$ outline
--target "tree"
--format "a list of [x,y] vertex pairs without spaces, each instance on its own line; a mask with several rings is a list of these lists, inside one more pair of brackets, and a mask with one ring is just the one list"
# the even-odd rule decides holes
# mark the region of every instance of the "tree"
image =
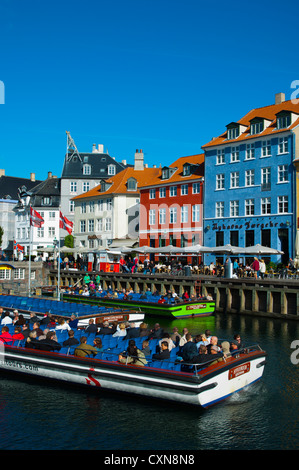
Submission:
[[64,245],[70,248],[74,248],[74,239],[73,235],[67,235],[64,240]]
[[2,247],[2,242],[4,233],[4,229],[0,226],[0,247]]

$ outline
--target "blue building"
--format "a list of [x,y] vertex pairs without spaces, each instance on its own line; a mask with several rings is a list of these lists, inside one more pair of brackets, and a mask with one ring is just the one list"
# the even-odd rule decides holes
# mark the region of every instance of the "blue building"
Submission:
[[[204,212],[204,245],[212,247],[230,244],[234,246],[245,247],[259,244],[284,251],[284,255],[272,257],[272,261],[288,263],[289,257],[294,257],[294,244],[296,232],[296,174],[294,164],[297,127],[299,123],[299,104],[292,101],[284,101],[284,94],[277,94],[274,99],[276,104],[252,110],[239,120],[228,124],[224,133],[203,146],[205,153]],[[215,261],[215,255],[205,255],[205,264]]]

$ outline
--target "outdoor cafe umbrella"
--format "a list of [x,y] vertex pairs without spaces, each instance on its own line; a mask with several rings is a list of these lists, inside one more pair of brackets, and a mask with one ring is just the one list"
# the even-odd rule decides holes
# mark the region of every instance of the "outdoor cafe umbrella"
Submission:
[[242,248],[241,249],[240,253],[248,255],[279,255],[285,253],[283,252],[278,250],[270,247],[263,246],[259,244],[256,244],[256,245],[248,247]]

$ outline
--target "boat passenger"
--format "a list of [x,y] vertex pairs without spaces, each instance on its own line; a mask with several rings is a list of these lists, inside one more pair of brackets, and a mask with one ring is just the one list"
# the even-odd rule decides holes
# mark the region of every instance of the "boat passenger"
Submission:
[[148,340],[144,340],[142,343],[142,351],[145,356],[150,356],[151,352],[149,342]]
[[14,340],[13,344],[18,341],[20,341],[24,339],[24,335],[22,334],[22,330],[20,326],[16,326],[14,330],[14,334],[12,335],[12,339]]
[[102,343],[102,340],[99,338],[95,338],[93,343],[95,348],[96,348],[98,353],[101,352],[105,351],[104,350]]
[[1,325],[5,325],[12,324],[13,322],[12,317],[11,319],[9,311],[6,311],[2,320],[1,321]]
[[116,329],[116,325],[112,326],[109,326],[109,322],[108,321],[104,321],[98,333],[98,334],[103,335],[108,335],[106,334],[113,335],[115,333]]
[[79,344],[79,343],[78,339],[74,337],[74,332],[72,329],[68,331],[68,334],[69,338],[62,343],[63,347],[73,346]]
[[16,326],[23,326],[26,322],[26,321],[23,315],[21,313],[18,317],[18,320],[13,324]]
[[39,321],[39,320],[35,313],[34,312],[30,312],[30,314],[29,323],[32,324]]
[[118,360],[120,363],[129,364],[133,364],[139,366],[144,366],[148,363],[143,352],[139,349],[138,349],[134,340],[129,340],[129,344],[127,350],[120,354],[119,355]]
[[166,303],[165,296],[162,295],[158,301],[159,305],[160,304]]
[[161,328],[159,323],[157,323],[153,326],[155,327],[150,331],[149,337],[148,335],[148,340],[153,339],[160,339],[162,338],[164,334],[164,330]]
[[168,344],[167,341],[163,341],[161,344],[161,351],[160,353],[156,353],[152,355],[152,359],[153,361],[158,360],[165,360],[170,358],[170,352],[168,348]]
[[35,322],[33,325],[33,331],[36,331],[37,334],[37,338],[43,334],[43,330],[40,328],[40,324],[39,322]]
[[211,336],[210,342],[208,346],[207,345],[208,353],[212,352],[211,351],[212,346],[215,346],[216,347],[218,352],[220,352],[221,348],[218,345],[218,338],[215,336]]
[[182,296],[183,300],[186,301],[190,300],[187,290],[186,292],[185,290]]
[[94,319],[90,319],[89,321],[89,325],[86,327],[85,332],[86,333],[94,333],[96,334],[98,330],[98,328],[96,324],[94,324]]
[[111,336],[115,337],[119,337],[124,336],[122,337],[126,336],[126,328],[125,323],[120,323],[117,327],[115,333]]
[[173,328],[173,332],[171,336],[170,336],[176,347],[177,346],[179,345],[180,338],[181,340],[181,335],[179,334],[178,329],[179,328],[175,327]]
[[221,344],[222,351],[225,358],[231,356],[230,349],[230,345],[228,341],[223,341]]
[[129,326],[130,327],[126,329],[126,335],[124,339],[130,339],[139,337],[139,328],[137,327],[136,326],[134,322],[131,322]]
[[142,322],[139,326],[139,337],[148,337],[149,333],[148,325],[144,322]]
[[9,332],[9,330],[8,326],[3,326],[2,329],[2,331],[0,335],[0,341],[3,341],[1,342],[6,343],[12,341],[12,336]]
[[175,343],[173,341],[170,337],[169,333],[165,332],[162,339],[159,341],[158,346],[160,349],[161,351],[161,345],[162,341],[166,341],[168,343],[168,347],[169,351],[170,351],[176,347]]
[[54,339],[56,336],[54,331],[48,331],[48,332],[45,339],[40,340],[36,342],[35,347],[37,349],[45,351],[53,351],[58,350],[58,352],[61,348],[61,345]]
[[87,343],[87,337],[85,336],[81,336],[80,341],[80,345],[75,348],[74,355],[77,357],[85,357],[90,355],[91,353],[93,356],[96,355],[98,353],[97,349],[95,347],[88,344]]
[[181,348],[180,355],[185,362],[192,362],[194,356],[196,356],[198,352],[197,349],[196,344],[193,340],[191,333],[187,333],[186,336],[186,341],[185,345]]
[[186,337],[187,333],[188,335],[188,330],[185,326],[183,329],[183,333],[180,339],[179,345],[180,347],[185,346],[183,345],[187,342]]
[[71,329],[76,329],[78,325],[79,319],[80,318],[77,318],[75,314],[72,314],[69,322],[69,325]]
[[240,349],[244,348],[244,345],[239,334],[235,334],[234,337],[234,342],[238,347],[238,349]]

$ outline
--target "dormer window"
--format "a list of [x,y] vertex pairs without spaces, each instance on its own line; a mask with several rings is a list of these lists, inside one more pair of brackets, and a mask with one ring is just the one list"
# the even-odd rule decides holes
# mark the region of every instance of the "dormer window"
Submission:
[[167,179],[171,177],[175,172],[178,169],[175,167],[163,167],[162,170],[162,179]]
[[290,112],[284,111],[279,112],[281,113],[277,113],[277,129],[281,129],[286,128],[290,126],[292,122],[292,113]]
[[250,123],[250,134],[252,135],[261,133],[264,129],[264,120],[259,118],[254,118]]
[[108,165],[108,175],[110,175],[111,176],[116,174],[116,169],[115,165],[111,164],[112,165]]
[[43,197],[42,200],[42,204],[43,206],[47,205],[51,205],[52,203],[52,198],[48,196],[47,197]]
[[238,123],[232,122],[226,126],[227,128],[227,140],[233,140],[240,136],[240,133],[245,131],[246,130],[246,126],[244,126]]
[[183,176],[189,176],[191,173],[191,165],[189,163],[185,163],[183,166]]
[[137,180],[134,178],[129,178],[127,181],[127,190],[130,191],[136,191],[137,189]]
[[84,164],[83,167],[83,175],[90,175],[91,173],[91,165],[87,164]]

